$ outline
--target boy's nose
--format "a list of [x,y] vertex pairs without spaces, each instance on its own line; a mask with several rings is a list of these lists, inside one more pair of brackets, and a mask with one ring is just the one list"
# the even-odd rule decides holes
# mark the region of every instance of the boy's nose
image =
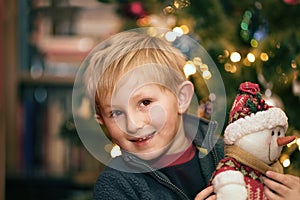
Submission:
[[133,114],[132,116],[127,118],[127,132],[133,134],[135,134],[137,131],[145,126],[147,119],[146,119],[147,117],[141,114]]
[[140,127],[140,125],[135,122],[137,121],[134,121],[130,118],[128,118],[127,121],[127,126],[126,128],[128,133],[129,133],[133,134],[137,132],[137,131]]

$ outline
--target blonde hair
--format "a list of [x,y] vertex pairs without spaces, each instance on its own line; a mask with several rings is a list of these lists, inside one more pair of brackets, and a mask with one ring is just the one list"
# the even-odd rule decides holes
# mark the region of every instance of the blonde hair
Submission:
[[[90,58],[88,66],[85,73],[85,83],[89,94],[91,98],[94,98],[96,106],[101,104],[101,99],[111,95],[117,83],[124,74],[140,66],[146,67],[145,76],[162,85],[176,94],[178,86],[186,79],[183,69],[186,60],[179,50],[171,46],[171,44],[161,38],[149,36],[145,33],[135,32],[123,32],[105,41],[98,46]],[[99,111],[97,108],[96,110],[97,114]]]

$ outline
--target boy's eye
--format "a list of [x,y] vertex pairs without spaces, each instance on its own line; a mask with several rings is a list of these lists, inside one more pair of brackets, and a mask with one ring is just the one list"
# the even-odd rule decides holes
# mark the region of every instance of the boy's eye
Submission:
[[111,111],[110,116],[110,117],[114,118],[120,116],[122,113],[123,115],[123,112],[118,110],[114,110],[116,111]]
[[140,106],[145,107],[151,104],[151,100],[143,100],[142,102],[141,100]]

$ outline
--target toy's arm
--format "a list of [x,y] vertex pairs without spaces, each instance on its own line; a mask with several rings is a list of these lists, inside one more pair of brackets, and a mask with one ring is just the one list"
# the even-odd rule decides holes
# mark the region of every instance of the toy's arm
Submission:
[[214,189],[215,192],[218,200],[230,200],[234,199],[235,200],[246,200],[247,198],[247,192],[244,180],[244,178],[243,174],[239,171],[235,171],[229,170],[231,171],[224,171],[216,175],[212,182]]

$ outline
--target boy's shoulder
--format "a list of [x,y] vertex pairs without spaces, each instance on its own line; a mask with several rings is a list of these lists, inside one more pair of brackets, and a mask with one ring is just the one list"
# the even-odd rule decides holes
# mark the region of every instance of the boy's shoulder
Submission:
[[206,131],[210,128],[214,128],[213,130],[215,131],[217,124],[217,122],[215,121],[213,121],[203,118],[190,114],[184,114],[183,117],[184,126],[186,131],[190,131],[189,132],[193,130],[199,132],[197,131],[201,131],[201,135],[202,134],[206,135],[207,133]]
[[[101,199],[105,198],[110,199],[122,199],[125,197],[122,195],[134,195],[135,193],[134,191],[140,188],[141,187],[145,187],[146,185],[142,177],[138,177],[142,175],[143,174],[133,173],[129,173],[125,171],[115,169],[115,168],[108,166],[107,166],[99,175],[94,187],[94,199]],[[117,157],[113,159],[111,163],[123,165],[125,167],[123,159],[121,157]],[[114,198],[111,198],[113,194]],[[135,198],[132,196],[133,199],[137,199]],[[100,197],[102,198],[96,198],[98,197],[96,196]]]
[[[130,183],[133,176],[126,176],[126,173],[109,167],[106,167],[106,169],[102,171],[97,180],[94,186],[94,193],[93,198],[94,200],[107,199],[123,199],[130,198],[134,199],[135,197],[131,195],[135,194],[134,190],[137,189],[131,184]],[[142,182],[138,184],[142,185]],[[129,172],[128,175],[130,175]]]
[[[98,178],[94,187],[94,193],[93,200],[108,199],[110,200],[115,199],[115,200],[122,199],[169,199],[178,199],[175,193],[167,187],[160,183],[149,173],[132,173],[115,169],[110,167],[106,167],[101,173]],[[113,162],[117,161],[118,162],[122,160],[122,157],[117,157],[113,159]]]
[[220,133],[216,133],[218,125],[216,121],[212,121],[202,118],[196,117],[198,116],[189,115],[185,114],[183,119],[185,131],[191,138],[192,136],[193,143],[197,148],[199,151],[199,158],[207,159],[207,160],[209,167],[206,168],[214,168],[219,160],[223,158],[224,156],[224,145],[223,138]]

